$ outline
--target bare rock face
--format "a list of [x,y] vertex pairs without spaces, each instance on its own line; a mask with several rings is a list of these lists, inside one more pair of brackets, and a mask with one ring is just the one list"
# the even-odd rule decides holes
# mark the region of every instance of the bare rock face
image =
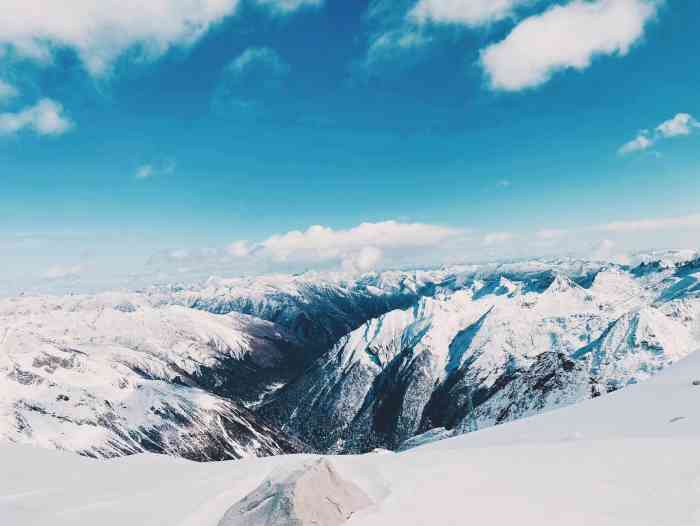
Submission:
[[219,522],[219,526],[335,526],[343,524],[355,513],[371,505],[372,501],[362,490],[353,483],[342,478],[327,459],[322,458],[306,465],[286,476],[279,479],[271,478],[265,481],[253,491],[230,508]]

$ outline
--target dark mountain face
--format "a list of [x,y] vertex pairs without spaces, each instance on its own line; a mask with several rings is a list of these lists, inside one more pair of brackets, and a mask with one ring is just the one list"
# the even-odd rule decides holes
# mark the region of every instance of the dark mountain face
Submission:
[[[394,311],[372,320],[342,338],[330,351],[322,355],[298,378],[274,394],[258,409],[258,413],[295,432],[317,450],[333,452],[365,452],[378,447],[392,449],[414,436],[438,427],[464,432],[501,423],[595,397],[643,379],[694,350],[688,330],[698,319],[687,305],[688,276],[672,278],[674,270],[639,277],[622,269],[609,269],[573,280],[559,274],[552,278],[544,274],[463,280],[465,288],[422,299],[408,310]],[[657,292],[675,289],[683,288],[683,303],[676,294],[660,305]]]

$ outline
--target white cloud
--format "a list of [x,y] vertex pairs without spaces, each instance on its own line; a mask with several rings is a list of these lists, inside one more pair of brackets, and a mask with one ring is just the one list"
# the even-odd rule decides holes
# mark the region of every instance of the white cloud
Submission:
[[[70,0],[3,0],[0,4],[0,52],[4,46],[21,55],[42,61],[50,61],[56,45],[75,49],[88,70],[94,75],[103,75],[124,51],[138,45],[144,57],[157,57],[172,47],[191,45],[212,27],[235,12],[240,0]],[[258,4],[268,6],[283,15],[305,5],[318,5],[321,0],[257,0]]]
[[364,223],[346,230],[338,230],[318,225],[313,226],[304,231],[292,231],[284,234],[272,236],[259,244],[256,250],[257,254],[268,256],[277,261],[292,261],[297,260],[312,261],[335,260],[346,261],[350,259],[363,264],[377,259],[379,251],[397,251],[435,246],[461,233],[461,231],[447,227],[418,223],[402,223],[394,221],[387,221],[378,223]]
[[4,113],[0,114],[0,134],[14,134],[26,129],[31,130],[40,135],[60,135],[71,129],[73,125],[70,119],[65,115],[63,107],[61,104],[50,99],[42,99],[36,105],[26,108],[15,113]]
[[691,215],[672,217],[613,222],[595,227],[598,230],[617,233],[646,232],[663,230],[700,228],[700,214],[693,214]]
[[392,221],[365,223],[347,229],[335,229],[319,225],[311,226],[305,230],[291,231],[274,235],[257,242],[238,240],[220,249],[199,249],[173,250],[156,254],[149,260],[149,266],[160,270],[186,267],[202,273],[251,273],[255,274],[275,272],[295,273],[310,270],[342,270],[354,272],[364,272],[381,267],[397,267],[405,264],[420,265],[446,261],[440,255],[448,254],[464,246],[466,239],[464,230],[429,224]]
[[153,163],[147,163],[139,166],[136,171],[135,176],[138,179],[144,179],[153,177],[159,175],[168,175],[174,173],[176,166],[176,162],[170,158],[165,160],[160,160]]
[[318,7],[322,5],[324,0],[257,0],[258,4],[269,7],[274,11],[284,13],[288,13],[304,7]]
[[246,49],[227,66],[225,73],[235,75],[245,75],[260,69],[274,76],[284,76],[289,72],[290,67],[280,56],[275,50],[268,47],[252,47]]
[[655,139],[649,136],[649,131],[642,131],[636,138],[630,141],[619,148],[618,153],[621,155],[626,155],[635,152],[646,150],[654,146],[655,142]]
[[594,245],[589,256],[592,260],[610,262],[621,264],[628,264],[630,261],[629,256],[623,252],[620,252],[616,243],[609,239],[605,239]]
[[386,60],[391,60],[404,53],[408,52],[412,52],[417,48],[424,46],[430,42],[431,38],[426,35],[413,26],[403,26],[398,28],[376,34],[371,40],[364,63],[365,68],[370,68]]
[[19,93],[17,89],[12,85],[0,79],[0,102],[3,102],[9,99],[16,97]]
[[657,132],[661,137],[668,138],[679,136],[689,135],[694,128],[699,128],[700,124],[697,120],[687,113],[678,113],[675,117],[660,124],[656,129]]
[[242,258],[247,257],[251,255],[252,248],[248,242],[249,241],[241,240],[242,241],[237,241],[229,245],[226,250],[228,254],[236,258]]
[[581,70],[588,68],[595,56],[602,55],[626,55],[632,46],[642,38],[646,23],[655,16],[658,4],[657,0],[599,0],[593,1],[575,0],[565,5],[556,5],[541,14],[527,18],[518,24],[503,41],[493,44],[481,51],[481,63],[489,77],[491,87],[496,90],[515,91],[538,86],[548,81],[556,72],[571,68]]
[[410,18],[419,23],[431,22],[463,24],[469,26],[479,26],[498,21],[512,15],[516,7],[533,2],[531,0],[420,0],[409,14]]
[[495,232],[484,235],[482,242],[486,246],[491,246],[506,243],[513,240],[515,237],[512,233],[508,232]]
[[357,253],[345,258],[342,262],[342,268],[347,271],[354,272],[365,272],[376,268],[380,262],[383,256],[382,251],[374,247],[364,247]]
[[637,137],[619,148],[618,152],[621,156],[636,152],[646,150],[652,147],[659,141],[663,139],[669,139],[677,137],[690,135],[696,128],[700,128],[700,122],[688,113],[679,113],[674,117],[662,123],[654,129],[653,133],[648,130],[642,130]]

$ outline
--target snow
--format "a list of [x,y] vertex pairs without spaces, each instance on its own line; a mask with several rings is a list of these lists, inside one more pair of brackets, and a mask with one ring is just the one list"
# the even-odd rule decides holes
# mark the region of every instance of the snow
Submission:
[[[212,437],[221,442],[221,456],[228,458],[280,451],[274,441],[249,422],[249,418],[237,404],[183,383],[206,367],[214,367],[222,361],[252,355],[260,363],[279,361],[278,351],[257,335],[283,337],[272,324],[234,314],[219,316],[179,306],[153,306],[143,295],[108,295],[24,298],[0,300],[0,439],[103,456],[139,452],[145,449],[181,454],[190,457],[211,458],[205,451]],[[245,439],[230,436],[226,428],[248,429]]]
[[[692,526],[700,523],[700,419],[697,415],[700,388],[692,383],[700,378],[700,353],[695,353],[645,382],[601,398],[482,431],[425,445],[399,454],[325,457],[342,478],[351,481],[377,504],[353,514],[347,526],[426,525],[461,525],[468,523],[590,526]],[[0,477],[0,519],[4,525],[22,526],[49,523],[55,526],[121,526],[125,524],[193,526],[216,526],[229,508],[255,490],[264,480],[280,481],[318,457],[290,456],[201,464],[150,454],[99,462],[59,452],[5,444],[0,449],[4,477]]]

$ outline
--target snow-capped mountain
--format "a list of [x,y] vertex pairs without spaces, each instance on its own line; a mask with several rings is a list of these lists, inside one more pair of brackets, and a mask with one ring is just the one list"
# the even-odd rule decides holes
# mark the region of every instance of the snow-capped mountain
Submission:
[[[298,442],[258,418],[242,405],[242,388],[229,388],[233,377],[222,377],[231,370],[258,371],[263,379],[273,376],[276,369],[290,361],[283,353],[299,352],[296,344],[282,331],[270,323],[238,315],[218,316],[178,306],[155,307],[139,295],[104,295],[95,297],[19,298],[0,301],[0,439],[80,452],[87,455],[106,457],[147,451],[167,453],[198,460],[212,460],[294,452],[303,448]],[[250,377],[251,386],[259,380]]]
[[351,452],[400,447],[405,442],[472,431],[598,396],[646,379],[691,352],[700,340],[700,266],[695,252],[638,258],[641,263],[627,267],[601,262],[561,259],[464,266],[425,271],[394,271],[355,276],[344,274],[312,274],[226,280],[213,278],[201,286],[152,288],[140,292],[58,297],[19,297],[0,300],[0,439],[107,456],[154,450],[201,460],[272,454],[299,450]]
[[309,273],[301,275],[277,275],[249,278],[229,279],[211,278],[203,286],[174,291],[166,291],[159,299],[167,304],[172,302],[218,314],[235,312],[252,316],[275,323],[289,331],[305,344],[309,357],[315,358],[318,353],[326,350],[341,337],[369,320],[395,309],[409,307],[421,297],[432,295],[442,287],[449,285],[455,274],[447,270],[405,272],[393,271],[366,274],[360,277],[344,273]]
[[527,265],[473,270],[453,276],[453,288],[419,300],[412,308],[392,311],[368,322],[344,337],[299,378],[278,392],[259,411],[302,437],[316,448],[329,451],[367,451],[376,447],[395,448],[415,435],[441,426],[462,432],[518,418],[599,395],[645,379],[694,350],[696,344],[692,334],[698,327],[697,304],[692,293],[666,299],[670,290],[679,290],[680,285],[696,278],[688,272],[687,260],[670,265],[659,265],[657,271],[640,273],[615,265]]

